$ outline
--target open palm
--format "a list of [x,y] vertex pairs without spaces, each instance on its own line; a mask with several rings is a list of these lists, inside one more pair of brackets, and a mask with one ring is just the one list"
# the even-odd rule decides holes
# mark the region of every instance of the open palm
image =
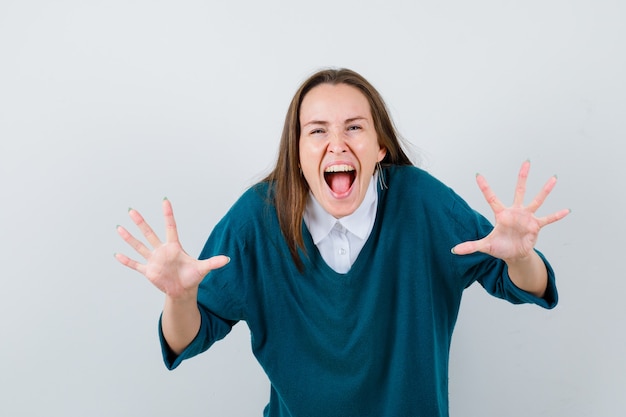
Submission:
[[140,213],[133,209],[129,209],[129,216],[138,227],[152,249],[136,238],[123,227],[118,225],[117,230],[122,239],[135,249],[137,253],[145,259],[145,263],[138,262],[122,254],[115,254],[116,259],[124,265],[139,272],[148,278],[159,289],[172,298],[179,298],[188,295],[195,295],[198,286],[204,277],[212,270],[224,266],[230,259],[225,256],[217,256],[204,260],[198,260],[188,255],[183,249],[179,241],[177,229],[170,200],[164,199],[163,204],[163,211],[166,228],[166,241],[162,242],[143,218]]
[[528,205],[524,206],[524,199],[527,179],[530,168],[530,162],[525,160],[520,169],[512,206],[508,207],[501,202],[482,175],[477,175],[476,179],[479,187],[495,215],[495,226],[490,234],[480,240],[463,242],[452,249],[455,254],[462,255],[478,252],[482,252],[507,261],[512,261],[525,258],[532,252],[538,238],[539,232],[544,226],[560,220],[570,213],[570,209],[564,209],[543,217],[536,217],[535,213],[545,200],[556,184],[556,176],[551,177],[536,196]]

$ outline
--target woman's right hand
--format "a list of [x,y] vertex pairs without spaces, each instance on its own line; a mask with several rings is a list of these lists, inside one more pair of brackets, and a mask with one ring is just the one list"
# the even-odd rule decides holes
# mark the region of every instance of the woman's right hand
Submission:
[[152,249],[137,239],[121,225],[117,227],[118,234],[145,259],[145,263],[138,262],[122,254],[115,254],[115,258],[124,265],[139,272],[148,278],[148,280],[173,300],[196,299],[198,286],[202,280],[211,270],[223,267],[229,262],[229,258],[223,255],[215,256],[205,260],[199,260],[188,255],[181,246],[171,204],[168,199],[163,199],[163,211],[166,228],[166,241],[162,242],[143,218],[135,209],[129,209],[129,215],[145,237]]

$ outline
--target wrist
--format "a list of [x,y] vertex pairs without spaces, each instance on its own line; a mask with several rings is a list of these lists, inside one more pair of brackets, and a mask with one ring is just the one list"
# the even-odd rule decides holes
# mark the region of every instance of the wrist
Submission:
[[508,269],[508,275],[512,282],[519,288],[542,298],[547,287],[547,271],[542,259],[541,259],[534,250],[529,256],[506,261]]
[[525,268],[532,265],[536,262],[536,257],[538,257],[534,250],[529,253],[525,255],[513,258],[504,259],[505,262],[510,269]]
[[175,306],[191,304],[196,304],[197,302],[198,288],[194,288],[192,289],[184,291],[175,295],[169,294],[166,293],[166,297],[165,301],[167,305],[168,304]]

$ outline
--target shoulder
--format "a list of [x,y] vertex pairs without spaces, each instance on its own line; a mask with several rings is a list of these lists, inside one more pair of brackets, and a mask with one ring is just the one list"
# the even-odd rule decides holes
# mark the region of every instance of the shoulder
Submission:
[[271,200],[271,185],[267,182],[260,182],[250,187],[239,197],[222,218],[216,226],[216,229],[227,229],[232,232],[236,233],[241,233],[242,237],[250,231],[259,229],[261,227],[267,229],[274,220],[277,222],[275,208]]
[[260,210],[264,210],[271,206],[270,201],[270,184],[267,182],[259,182],[246,190],[237,200],[229,210],[227,214],[232,214],[245,217],[250,217],[251,214],[256,214]]
[[278,222],[273,204],[271,204],[268,183],[261,182],[250,187],[240,196],[215,226],[209,236],[204,250],[207,254],[222,253],[216,250],[216,247],[246,247],[252,245],[263,238],[271,236],[277,228]]
[[225,218],[233,217],[242,220],[254,218],[268,210],[273,209],[273,204],[271,203],[270,186],[269,182],[259,182],[246,190],[235,202],[226,213]]
[[460,229],[471,230],[489,228],[490,224],[485,218],[470,207],[465,200],[451,188],[425,170],[412,166],[393,166],[385,169],[387,188],[380,191],[381,202],[391,212],[401,213],[422,218],[426,221],[445,223],[449,225],[454,225]]
[[399,197],[409,198],[413,201],[420,201],[426,204],[435,203],[439,205],[446,202],[453,204],[454,201],[460,198],[453,190],[431,174],[420,168],[413,166],[392,166],[385,169],[384,177],[388,187],[388,193],[390,198]]

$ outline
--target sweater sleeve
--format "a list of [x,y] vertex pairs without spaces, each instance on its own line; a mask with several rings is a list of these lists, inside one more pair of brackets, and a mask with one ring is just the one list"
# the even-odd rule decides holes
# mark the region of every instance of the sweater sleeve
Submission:
[[[555,274],[550,264],[542,253],[535,250],[544,262],[548,275],[547,289],[544,297],[538,297],[517,287],[509,277],[507,265],[503,260],[481,253],[459,256],[455,256],[458,273],[465,277],[465,287],[470,285],[477,280],[489,294],[515,304],[532,303],[548,309],[554,308],[558,302],[558,294],[555,281]],[[490,233],[493,228],[492,224],[483,216],[469,207],[461,198],[457,197],[453,210],[455,214],[458,237],[458,243],[469,240],[481,239]]]
[[218,223],[210,235],[198,259],[205,259],[217,255],[225,255],[231,257],[231,262],[219,269],[211,271],[203,280],[199,286],[197,302],[201,317],[201,322],[199,330],[195,338],[180,355],[174,354],[165,341],[163,334],[160,319],[158,328],[163,359],[168,369],[174,369],[183,361],[199,354],[209,349],[215,342],[224,338],[238,321],[244,319],[243,306],[243,300],[246,292],[244,287],[245,265],[245,233],[244,229],[239,221],[232,221],[240,217],[233,215],[232,210]]
[[223,338],[228,334],[236,322],[223,319],[209,312],[204,309],[200,308],[201,318],[201,325],[198,333],[194,339],[185,349],[180,355],[176,355],[169,347],[163,335],[161,321],[159,319],[159,338],[161,346],[163,360],[167,369],[172,370],[179,366],[182,361],[195,356],[207,350],[214,342]]
[[543,254],[537,250],[535,250],[546,266],[548,277],[547,289],[543,297],[538,297],[518,288],[511,280],[508,274],[508,270],[505,263],[505,268],[506,275],[503,279],[505,287],[504,293],[508,294],[504,298],[514,303],[532,303],[548,309],[554,308],[558,302],[558,293],[557,291],[554,272],[551,266]]

